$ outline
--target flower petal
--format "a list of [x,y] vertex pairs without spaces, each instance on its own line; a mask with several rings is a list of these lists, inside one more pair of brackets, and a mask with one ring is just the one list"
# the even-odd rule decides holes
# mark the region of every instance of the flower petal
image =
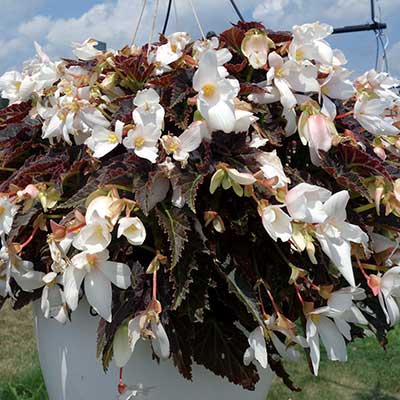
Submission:
[[107,278],[118,287],[122,289],[127,289],[131,284],[131,271],[128,265],[123,263],[108,261],[103,261],[98,263],[98,267]]
[[110,323],[112,319],[111,311],[112,297],[112,290],[110,281],[106,277],[102,272],[94,270],[89,272],[86,276],[84,282],[85,294],[89,303],[98,314],[104,319]]
[[128,330],[128,326],[124,324],[124,325],[120,326],[117,331],[114,337],[113,344],[113,351],[115,363],[118,368],[123,368],[128,362],[132,354],[131,347],[130,349],[129,343]]
[[165,359],[169,358],[170,352],[170,345],[168,337],[164,328],[160,321],[157,323],[152,320],[151,323],[151,328],[156,338],[152,342],[153,347],[154,351],[160,358]]
[[67,303],[69,307],[72,311],[76,310],[78,305],[79,295],[80,288],[83,280],[86,274],[86,270],[78,269],[72,266],[68,266],[63,275],[63,282],[65,298]]

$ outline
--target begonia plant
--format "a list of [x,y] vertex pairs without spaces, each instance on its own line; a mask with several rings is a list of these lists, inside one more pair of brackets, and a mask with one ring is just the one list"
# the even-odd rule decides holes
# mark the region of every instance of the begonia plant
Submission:
[[127,46],[117,51],[99,51],[96,39],[73,45],[76,58],[52,61],[36,43],[37,57],[26,64],[22,72],[10,71],[0,77],[1,96],[10,103],[0,111],[0,305],[8,298],[16,310],[37,299],[45,316],[68,325],[84,296],[91,307],[91,313],[101,316],[97,336],[92,341],[106,370],[113,357],[121,369],[135,353],[137,341],[146,340],[157,359],[172,358],[181,375],[190,380],[194,362],[246,389],[253,390],[263,369],[271,368],[292,390],[300,390],[285,370],[285,363],[298,361],[303,351],[315,376],[318,372],[321,345],[330,361],[347,361],[347,344],[357,337],[375,334],[381,344],[386,344],[386,334],[400,319],[400,112],[399,82],[386,74],[370,70],[352,81],[343,52],[331,48],[326,40],[333,28],[320,22],[293,27],[293,32],[272,32],[259,23],[238,23],[219,35],[193,42],[187,33],[177,32],[143,47]]

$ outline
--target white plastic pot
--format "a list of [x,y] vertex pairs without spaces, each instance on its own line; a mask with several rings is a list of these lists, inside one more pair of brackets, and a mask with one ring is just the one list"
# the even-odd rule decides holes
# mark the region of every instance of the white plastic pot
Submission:
[[[117,397],[118,371],[113,361],[106,375],[103,371],[101,363],[96,360],[96,332],[99,318],[90,315],[87,303],[83,300],[72,316],[72,321],[64,326],[53,320],[48,320],[43,317],[38,301],[34,304],[35,320],[38,347],[41,366],[50,400],[113,400]],[[150,400],[250,400],[265,400],[272,381],[272,372],[264,370],[260,371],[262,377],[255,391],[244,390],[215,375],[201,366],[193,366],[193,382],[185,380],[174,366],[171,360],[158,363],[151,359],[150,344],[141,340],[136,346],[135,351],[128,364],[124,369],[124,381],[129,385],[141,384],[146,388],[152,387],[145,399]]]

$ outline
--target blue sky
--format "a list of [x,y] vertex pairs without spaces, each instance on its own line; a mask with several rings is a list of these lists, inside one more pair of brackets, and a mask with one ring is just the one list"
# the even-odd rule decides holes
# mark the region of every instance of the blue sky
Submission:
[[[11,68],[19,68],[24,60],[34,56],[33,41],[38,41],[52,57],[71,56],[70,43],[74,41],[82,41],[89,37],[108,42],[109,47],[118,48],[130,42],[134,30],[142,0],[68,0],[0,0],[0,74]],[[369,0],[236,0],[247,20],[260,20],[273,29],[289,29],[294,25],[318,20],[337,26],[366,23],[370,20]],[[373,32],[335,35],[330,40],[333,46],[343,50],[349,61],[349,68],[358,73],[373,67],[375,63],[375,38]],[[388,47],[390,70],[394,75],[400,76],[400,26],[397,22],[400,14],[400,0],[378,0],[376,4],[380,7],[382,20],[388,23],[387,34],[390,40]],[[193,0],[204,30],[220,31],[228,27],[230,22],[235,22],[237,18],[228,0]],[[178,15],[172,14],[169,31],[182,30],[188,31],[196,38],[199,34],[188,0],[175,0]],[[148,38],[154,0],[149,0],[138,42],[142,42]],[[160,7],[157,31],[161,30],[167,0],[160,0]]]

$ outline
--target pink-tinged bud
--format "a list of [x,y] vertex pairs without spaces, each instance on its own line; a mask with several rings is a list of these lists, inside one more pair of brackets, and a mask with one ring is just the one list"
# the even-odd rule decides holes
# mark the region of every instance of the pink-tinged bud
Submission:
[[375,147],[374,150],[375,154],[380,158],[383,160],[385,160],[387,156],[386,155],[386,154],[385,150],[381,147]]
[[398,139],[395,144],[396,148],[400,148],[400,139]]
[[52,220],[50,220],[50,227],[55,239],[60,240],[61,240],[65,237],[66,233],[66,228],[63,226],[57,223]]
[[39,191],[35,185],[31,184],[28,185],[24,188],[26,189],[17,192],[17,196],[21,198],[30,198],[34,199],[35,198],[39,195]]
[[80,223],[85,224],[86,222],[85,217],[79,210],[75,210],[74,215],[75,215],[75,219]]
[[378,276],[374,274],[370,274],[372,275],[369,275],[368,280],[367,282],[374,295],[375,296],[377,296],[379,294],[381,287],[381,278]]
[[304,145],[308,144],[310,151],[311,162],[318,167],[320,164],[320,160],[319,151],[321,150],[327,152],[331,149],[333,140],[337,133],[335,126],[327,117],[321,114],[312,115],[308,115],[304,111],[299,120],[299,133],[301,140]]

